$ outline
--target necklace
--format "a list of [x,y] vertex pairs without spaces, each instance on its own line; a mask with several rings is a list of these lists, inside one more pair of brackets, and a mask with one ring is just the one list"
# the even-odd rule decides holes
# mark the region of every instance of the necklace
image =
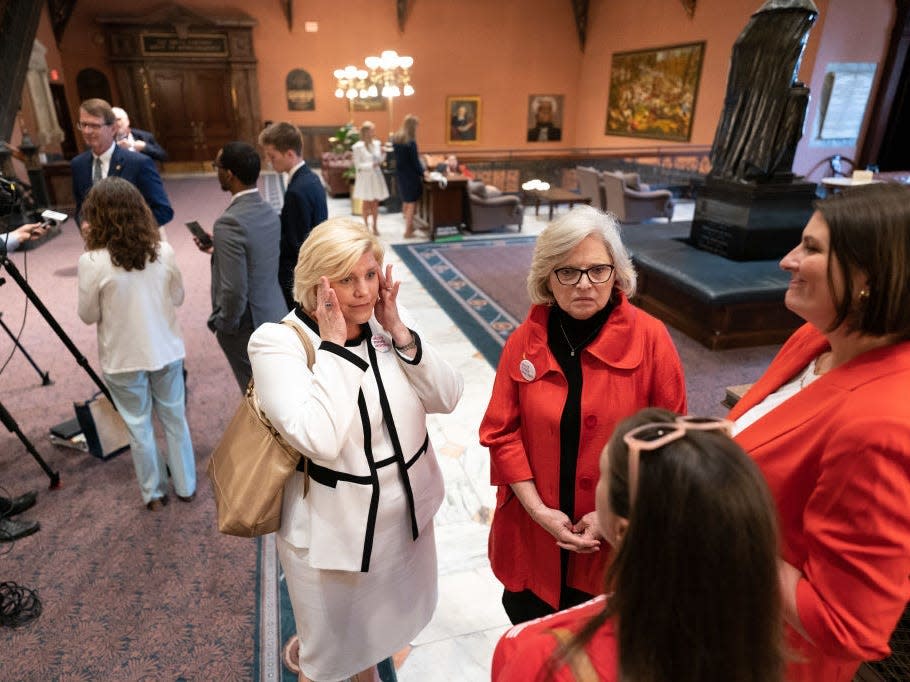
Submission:
[[799,381],[800,389],[803,389],[817,379],[827,371],[827,368],[823,368],[830,357],[830,353],[824,353],[813,359],[807,367]]
[[601,327],[597,328],[578,344],[573,346],[565,330],[561,319],[559,319],[558,323],[563,336],[570,350],[570,356],[574,357],[577,351],[593,339],[601,329]]

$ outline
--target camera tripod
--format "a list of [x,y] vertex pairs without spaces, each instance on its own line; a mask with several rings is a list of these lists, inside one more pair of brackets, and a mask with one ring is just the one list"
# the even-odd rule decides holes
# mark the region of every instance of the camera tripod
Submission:
[[[78,365],[83,368],[105,396],[113,403],[111,394],[101,379],[93,370],[85,357],[71,340],[22,275],[14,263],[10,261],[4,245],[0,241],[0,268],[5,268],[10,277],[17,283],[30,301],[47,322],[76,360]],[[0,404],[0,418],[7,429],[16,434],[23,443],[28,451],[50,478],[50,488],[54,489],[60,486],[59,474],[53,471],[42,458],[6,409]]]

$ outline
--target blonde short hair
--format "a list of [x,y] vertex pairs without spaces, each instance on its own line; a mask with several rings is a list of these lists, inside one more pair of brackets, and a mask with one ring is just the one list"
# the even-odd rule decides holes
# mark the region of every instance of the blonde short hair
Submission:
[[362,224],[349,218],[333,218],[325,221],[314,228],[301,246],[294,272],[293,294],[295,301],[299,303],[305,312],[312,313],[316,307],[316,293],[322,276],[332,280],[337,280],[347,276],[351,273],[357,262],[366,252],[371,252],[381,267],[384,256],[384,249],[381,242],[364,228]]
[[549,285],[549,275],[565,258],[568,253],[586,238],[593,235],[602,241],[613,260],[614,270],[614,286],[631,299],[636,289],[637,277],[631,259],[620,238],[618,222],[614,216],[583,204],[574,208],[566,214],[551,222],[538,236],[527,281],[527,290],[532,304],[551,305],[556,302]]

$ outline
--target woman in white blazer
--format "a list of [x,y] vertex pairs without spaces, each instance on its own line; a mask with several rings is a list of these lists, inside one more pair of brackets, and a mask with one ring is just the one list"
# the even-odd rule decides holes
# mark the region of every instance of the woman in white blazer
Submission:
[[282,520],[276,541],[295,616],[299,641],[300,680],[330,682],[360,674],[371,681],[375,665],[407,645],[429,621],[437,602],[437,570],[432,518],[443,500],[443,480],[426,427],[426,414],[452,412],[464,388],[460,375],[412,328],[396,300],[400,284],[392,279],[391,265],[384,268],[382,244],[350,218],[328,220],[314,229],[302,247],[294,275],[294,296],[298,306],[285,318],[307,334],[317,352],[311,368],[295,330],[279,324],[262,324],[250,338],[249,353],[261,406],[279,432],[309,460],[309,485],[301,470],[286,484]]

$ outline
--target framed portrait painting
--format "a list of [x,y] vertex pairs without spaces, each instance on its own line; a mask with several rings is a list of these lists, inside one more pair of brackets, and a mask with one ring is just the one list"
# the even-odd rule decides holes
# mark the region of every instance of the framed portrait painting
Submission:
[[481,98],[477,96],[448,96],[446,104],[446,144],[467,144],[476,143],[479,139],[479,131],[481,107]]
[[360,111],[364,112],[377,111],[385,111],[387,107],[385,98],[381,96],[377,96],[375,97],[360,97],[354,98],[351,102],[351,107],[353,111]]
[[527,121],[527,142],[546,142],[561,141],[563,106],[564,95],[530,95],[528,104]]
[[685,142],[690,139],[705,43],[698,42],[660,48],[612,54],[612,61],[605,133],[611,135],[642,137]]

